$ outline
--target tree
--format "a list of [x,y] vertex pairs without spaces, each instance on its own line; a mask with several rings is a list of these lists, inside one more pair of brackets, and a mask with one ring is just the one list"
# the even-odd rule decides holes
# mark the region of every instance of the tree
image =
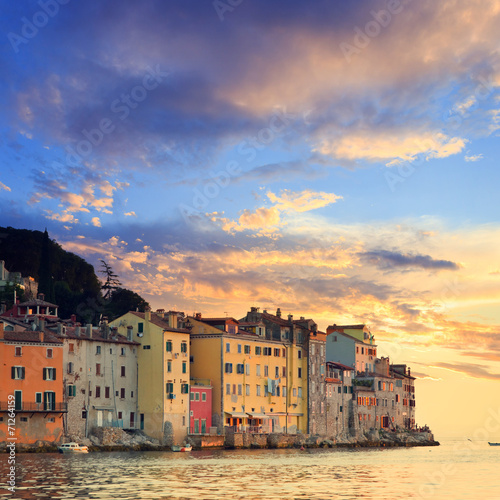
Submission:
[[25,293],[23,288],[17,283],[7,283],[0,291],[0,303],[4,301],[7,310],[13,307],[14,301],[14,290],[16,293],[16,298],[22,303],[25,299]]
[[107,277],[104,283],[101,287],[102,290],[104,290],[103,297],[106,299],[110,299],[112,295],[114,290],[116,290],[121,286],[121,282],[119,280],[117,275],[113,271],[110,265],[107,264],[104,260],[100,259],[100,261],[102,264],[101,270],[99,272]]
[[112,293],[110,302],[107,303],[103,312],[103,315],[107,316],[110,321],[123,315],[130,311],[134,311],[136,310],[143,311],[149,306],[148,302],[136,293],[130,290],[122,288],[117,288]]

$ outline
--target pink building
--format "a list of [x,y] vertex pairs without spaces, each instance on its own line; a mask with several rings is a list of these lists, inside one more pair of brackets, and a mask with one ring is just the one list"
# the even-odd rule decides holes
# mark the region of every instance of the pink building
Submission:
[[211,381],[207,379],[191,379],[190,384],[190,434],[208,434],[212,425],[212,388]]

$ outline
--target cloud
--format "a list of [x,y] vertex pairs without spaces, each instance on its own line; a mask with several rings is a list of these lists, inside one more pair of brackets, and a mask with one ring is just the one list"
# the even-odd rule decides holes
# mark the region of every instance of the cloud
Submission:
[[465,374],[471,377],[495,380],[500,380],[500,373],[492,373],[487,370],[483,365],[472,364],[466,363],[454,363],[438,362],[432,364],[432,366],[449,370]]
[[136,213],[133,211],[128,212],[124,213],[125,216],[137,217]]
[[266,193],[268,198],[273,202],[278,210],[300,212],[304,212],[321,208],[334,203],[343,197],[332,193],[318,192],[314,192],[310,190],[306,190],[299,192],[292,192],[287,189],[280,191],[279,196],[271,192]]
[[101,224],[99,217],[93,217],[91,220],[92,225],[96,227],[102,227]]
[[11,188],[10,188],[6,185],[1,182],[0,183],[0,190],[11,191]]
[[427,255],[404,254],[399,252],[383,250],[376,250],[359,253],[360,257],[371,264],[383,269],[402,268],[415,268],[441,270],[457,270],[461,267],[452,261],[442,260],[437,260]]
[[466,162],[475,162],[480,160],[484,158],[483,154],[479,154],[475,155],[466,155],[464,158]]

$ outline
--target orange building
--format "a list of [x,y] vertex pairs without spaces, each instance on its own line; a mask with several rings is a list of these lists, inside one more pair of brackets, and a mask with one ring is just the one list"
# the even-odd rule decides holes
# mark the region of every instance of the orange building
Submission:
[[[0,441],[6,441],[7,437],[16,437],[16,444],[31,444],[37,441],[58,442],[63,435],[63,415],[66,411],[66,405],[63,401],[63,343],[45,327],[43,319],[34,323],[34,330],[15,324],[5,326],[0,319],[0,376],[2,382],[0,386]],[[14,402],[14,422],[7,416],[10,410],[8,402]]]

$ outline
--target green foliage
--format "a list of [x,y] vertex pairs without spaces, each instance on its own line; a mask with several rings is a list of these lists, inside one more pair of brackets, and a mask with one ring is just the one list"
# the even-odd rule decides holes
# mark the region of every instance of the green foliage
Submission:
[[16,298],[20,300],[22,303],[25,299],[24,291],[19,284],[12,284],[8,283],[10,284],[5,285],[4,289],[0,291],[0,302],[5,302],[6,306],[6,311],[13,307],[14,301],[14,289],[16,292]]
[[149,304],[141,297],[136,293],[130,290],[122,288],[118,288],[112,292],[109,302],[108,300],[104,306],[103,315],[108,317],[110,321],[117,318],[130,311],[135,311],[137,308],[142,313]]
[[107,264],[104,260],[100,259],[101,264],[102,262],[101,269],[98,271],[102,274],[106,276],[105,282],[101,287],[102,290],[104,290],[103,296],[105,299],[109,299],[114,291],[118,289],[121,285],[117,275],[113,271],[110,265]]
[[353,379],[353,385],[357,386],[370,387],[368,388],[372,387],[373,383],[373,380],[355,379]]

